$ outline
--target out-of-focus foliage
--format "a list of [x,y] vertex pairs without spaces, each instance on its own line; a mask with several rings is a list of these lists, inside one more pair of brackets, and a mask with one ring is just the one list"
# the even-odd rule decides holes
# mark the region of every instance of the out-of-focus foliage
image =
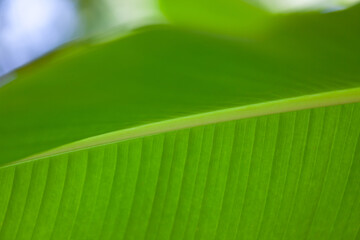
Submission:
[[162,22],[164,19],[158,8],[153,0],[103,0],[99,1],[85,0],[2,0],[0,3],[0,76],[10,72],[15,69],[23,65],[72,40],[87,38],[112,31],[118,34],[128,32],[137,27]]
[[0,76],[5,74],[19,67],[57,47],[69,41],[79,38],[90,37],[111,31],[118,33],[128,32],[138,27],[169,21],[193,28],[199,27],[206,31],[213,31],[233,35],[253,35],[260,34],[274,23],[274,18],[268,16],[277,13],[315,10],[320,11],[332,11],[341,9],[354,4],[358,0],[290,0],[250,0],[246,2],[229,0],[219,1],[196,1],[148,0],[101,0],[97,1],[91,0],[1,0],[0,8]]

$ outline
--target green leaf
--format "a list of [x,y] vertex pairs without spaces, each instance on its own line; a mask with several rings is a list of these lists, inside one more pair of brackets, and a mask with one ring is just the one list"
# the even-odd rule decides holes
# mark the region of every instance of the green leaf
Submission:
[[360,196],[359,192],[360,150],[360,71],[359,22],[355,20],[360,7],[324,15],[314,14],[284,17],[271,32],[264,32],[261,38],[231,38],[182,29],[172,26],[155,26],[141,29],[127,36],[99,44],[85,43],[60,50],[16,72],[17,78],[0,89],[0,239],[292,239],[357,239],[359,234]]

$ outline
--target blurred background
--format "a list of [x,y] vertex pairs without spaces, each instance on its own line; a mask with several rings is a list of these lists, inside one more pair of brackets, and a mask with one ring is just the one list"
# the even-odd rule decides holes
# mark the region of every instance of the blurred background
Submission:
[[[120,33],[124,33],[141,26],[167,22],[161,11],[157,0],[0,0],[0,77],[23,65],[72,40],[89,37],[108,32],[112,30]],[[248,3],[268,11],[273,14],[285,14],[295,12],[318,11],[323,13],[340,10],[359,2],[360,0],[249,0]]]

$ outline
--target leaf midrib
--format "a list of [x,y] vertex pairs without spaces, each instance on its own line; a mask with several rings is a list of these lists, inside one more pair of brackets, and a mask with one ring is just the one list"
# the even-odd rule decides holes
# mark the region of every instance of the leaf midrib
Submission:
[[360,102],[360,88],[352,88],[348,89],[332,91],[277,100],[218,110],[171,119],[114,131],[87,138],[70,143],[18,160],[3,164],[0,168],[8,167],[44,158],[73,152],[123,141],[182,129],[223,122],[261,116],[307,109],[359,102]]

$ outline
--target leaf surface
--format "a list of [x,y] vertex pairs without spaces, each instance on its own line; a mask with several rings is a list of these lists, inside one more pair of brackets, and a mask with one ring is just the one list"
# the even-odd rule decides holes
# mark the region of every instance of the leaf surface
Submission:
[[139,30],[125,37],[104,43],[69,47],[17,71],[17,79],[0,88],[0,239],[272,239],[357,239],[359,232],[360,200],[359,188],[360,160],[360,72],[359,21],[349,21],[356,19],[360,7],[355,7],[346,11],[324,15],[316,14],[283,17],[272,31],[251,38],[227,37],[170,26],[154,26]]

